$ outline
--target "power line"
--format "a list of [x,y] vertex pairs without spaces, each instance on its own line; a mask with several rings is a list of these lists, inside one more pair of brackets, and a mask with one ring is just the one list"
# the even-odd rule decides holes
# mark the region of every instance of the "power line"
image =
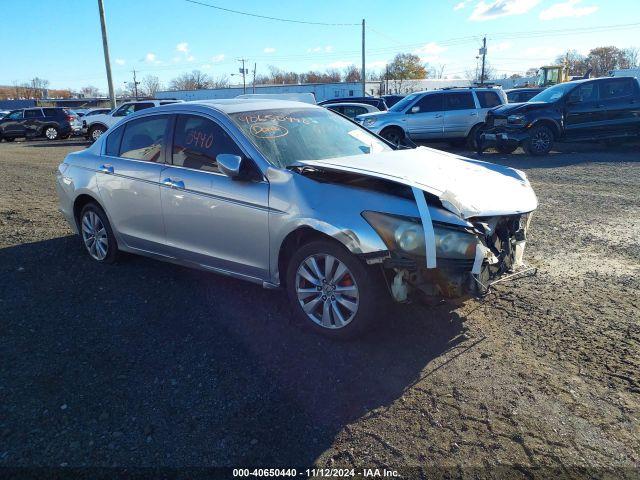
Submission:
[[232,13],[253,17],[276,21],[301,24],[328,26],[361,26],[357,23],[333,23],[315,22],[274,17],[235,10],[193,0],[184,0],[187,2]]

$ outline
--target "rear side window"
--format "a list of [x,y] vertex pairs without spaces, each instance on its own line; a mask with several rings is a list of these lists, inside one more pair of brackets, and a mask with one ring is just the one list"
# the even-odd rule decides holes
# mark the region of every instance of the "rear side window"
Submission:
[[415,106],[419,108],[419,113],[443,111],[443,94],[427,94],[417,101],[411,109],[412,111]]
[[42,113],[40,109],[33,109],[29,110],[25,110],[24,113],[24,118],[37,118],[42,116]]
[[124,131],[121,142],[120,150],[120,157],[153,162],[162,162],[162,157],[161,153],[168,124],[168,116],[164,115],[162,116],[152,116],[134,120],[124,125]]
[[58,115],[58,109],[52,108],[43,108],[43,112],[45,117],[54,117]]
[[154,104],[152,103],[140,103],[134,105],[134,112],[135,112],[149,108],[154,107]]
[[242,152],[231,137],[217,124],[211,120],[203,117],[192,115],[179,115],[176,124],[173,142],[172,163],[178,166],[212,172],[219,172],[216,159],[217,155],[223,153],[243,156]]
[[451,93],[445,94],[445,110],[449,111],[452,110],[456,110],[475,109],[475,103],[472,96],[471,92],[457,92],[455,93]]
[[165,105],[177,103],[176,101],[164,101],[162,102],[161,100],[160,105]]
[[120,145],[125,126],[124,125],[107,134],[105,149],[105,154],[111,156],[118,156],[120,148]]
[[616,79],[614,80],[608,80],[602,83],[600,88],[601,98],[604,99],[611,99],[625,97],[633,95],[633,87],[631,79]]
[[490,91],[475,91],[478,98],[481,108],[490,108],[501,105],[501,100],[499,96],[496,92]]

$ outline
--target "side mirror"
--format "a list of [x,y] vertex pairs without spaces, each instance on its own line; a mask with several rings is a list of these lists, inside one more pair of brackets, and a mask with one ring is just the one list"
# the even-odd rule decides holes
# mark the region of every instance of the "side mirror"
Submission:
[[410,112],[412,113],[416,113],[420,112],[420,107],[416,106],[415,106],[411,108]]
[[237,155],[229,154],[219,154],[215,157],[220,171],[230,178],[235,180],[240,179],[241,168],[242,164],[242,157]]

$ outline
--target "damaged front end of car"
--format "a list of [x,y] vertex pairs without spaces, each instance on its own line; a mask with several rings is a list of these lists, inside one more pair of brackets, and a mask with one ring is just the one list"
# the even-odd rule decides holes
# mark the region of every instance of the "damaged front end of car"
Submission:
[[388,256],[366,259],[370,263],[377,262],[382,264],[391,294],[396,301],[403,302],[415,296],[430,303],[443,299],[459,299],[471,296],[485,296],[493,284],[513,275],[520,275],[534,270],[524,265],[523,256],[531,214],[470,218],[471,228],[433,222],[436,259],[436,268],[428,268],[425,255],[426,248],[424,230],[421,219],[402,217],[376,212],[365,211],[363,216],[379,234],[389,249]]

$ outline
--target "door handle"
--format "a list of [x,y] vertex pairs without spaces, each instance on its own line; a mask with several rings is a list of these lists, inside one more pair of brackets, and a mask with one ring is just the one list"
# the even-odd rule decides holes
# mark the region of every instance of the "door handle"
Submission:
[[441,114],[437,114],[436,113],[435,118],[441,118],[444,116]]
[[469,116],[477,116],[477,112],[473,112],[469,114],[471,115]]
[[185,187],[184,182],[179,180],[178,181],[174,181],[174,180],[170,178],[166,178],[162,181],[163,185],[164,185],[174,189],[184,189]]
[[113,174],[114,173],[114,169],[112,165],[108,164],[104,164],[99,166],[99,170],[103,173],[109,174]]

